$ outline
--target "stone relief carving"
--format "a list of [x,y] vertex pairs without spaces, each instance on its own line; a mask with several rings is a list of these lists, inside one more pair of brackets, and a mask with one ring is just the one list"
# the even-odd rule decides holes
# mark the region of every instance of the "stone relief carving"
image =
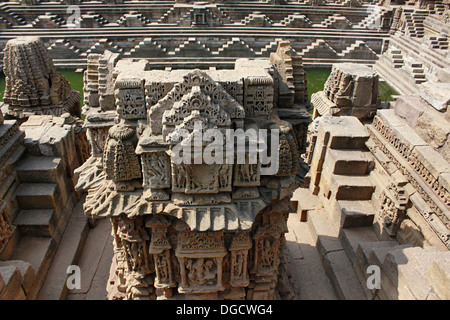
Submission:
[[143,85],[142,81],[132,79],[126,80],[116,81],[115,86],[116,87],[115,94],[117,112],[120,118],[125,119],[140,119],[146,117],[146,111],[144,91]]
[[168,156],[165,152],[149,152],[141,155],[141,159],[143,176],[143,187],[145,187],[157,189],[170,188],[171,184],[171,175],[170,160]]

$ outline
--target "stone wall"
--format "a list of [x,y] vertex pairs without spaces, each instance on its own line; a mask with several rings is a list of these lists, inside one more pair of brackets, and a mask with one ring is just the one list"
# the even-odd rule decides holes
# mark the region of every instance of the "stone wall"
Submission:
[[[217,59],[231,69],[236,57],[267,57],[276,50],[278,37],[291,41],[292,48],[304,58],[304,63],[310,65],[329,65],[337,61],[356,61],[373,64],[377,59],[376,55],[382,52],[384,40],[390,25],[392,10],[370,6],[348,8],[350,0],[324,6],[318,6],[300,2],[275,7],[270,3],[243,4],[238,6],[234,3],[152,3],[143,5],[136,2],[126,2],[112,9],[108,4],[78,4],[80,11],[80,23],[76,25],[66,4],[44,4],[36,6],[28,6],[6,3],[0,13],[8,30],[4,40],[0,40],[0,48],[4,48],[8,39],[31,33],[38,32],[56,63],[60,66],[75,68],[85,67],[89,53],[102,53],[105,49],[129,57],[158,57],[157,66],[162,61],[167,65],[178,65],[182,58],[184,63],[193,63],[185,57],[201,57],[203,61],[196,65],[218,66]],[[76,30],[71,26],[80,26]]]

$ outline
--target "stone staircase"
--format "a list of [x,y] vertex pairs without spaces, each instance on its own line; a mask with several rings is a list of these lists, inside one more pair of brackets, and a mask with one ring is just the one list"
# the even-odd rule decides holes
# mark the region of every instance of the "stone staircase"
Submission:
[[140,41],[138,45],[137,45],[128,52],[127,52],[123,55],[126,57],[139,57],[146,58],[151,57],[166,56],[167,54],[167,49],[162,47],[161,45],[157,43],[151,38],[145,38],[144,40]]
[[396,69],[400,68],[404,66],[404,62],[403,57],[401,50],[395,49],[391,47],[390,46],[384,55],[390,60],[392,64]]
[[433,49],[443,50],[447,50],[449,47],[449,43],[448,39],[446,35],[440,35],[436,36],[430,36],[426,43],[428,43],[429,47]]
[[15,25],[20,25],[22,26],[27,24],[26,20],[15,12],[15,11],[10,8],[5,8],[3,4],[2,4],[0,8],[0,12],[3,13],[3,17],[12,24]]
[[256,53],[256,55],[264,57],[269,57],[271,52],[275,52],[277,50],[278,44],[278,43],[283,40],[280,37],[269,43],[263,48],[262,47],[261,51]]
[[[296,190],[298,202],[298,212],[301,221],[306,221],[327,274],[339,299],[348,300],[395,300],[399,299],[412,300],[447,300],[450,284],[448,273],[450,253],[437,246],[428,244],[423,247],[405,243],[403,239],[378,232],[379,221],[372,187],[377,179],[377,170],[372,170],[375,166],[375,159],[368,148],[372,143],[368,138],[368,132],[364,135],[359,125],[348,123],[347,117],[341,117],[330,124],[319,124],[310,173],[311,179],[308,189]],[[374,271],[378,271],[378,286],[370,278]],[[340,122],[342,127],[342,131],[333,125]],[[343,175],[353,179],[342,179]],[[365,135],[366,142],[362,142]]]
[[376,29],[381,26],[381,18],[386,11],[387,10],[383,7],[375,6],[372,10],[370,14],[360,22],[358,24],[354,25],[354,28],[361,29]]
[[38,16],[30,25],[34,28],[45,28],[43,29],[50,28],[60,28],[65,22],[65,20],[59,16],[58,15],[54,15],[50,13],[46,13],[45,15]]
[[288,15],[287,17],[280,21],[279,25],[286,27],[295,28],[302,28],[311,27],[312,23],[310,19],[304,15],[303,15],[299,13],[295,13],[291,15]]
[[427,15],[428,10],[424,10],[405,7],[403,11],[404,12],[406,25],[405,26],[405,32],[408,36],[413,37],[417,37],[422,38],[424,35],[424,21]]
[[73,45],[67,40],[65,39],[61,39],[63,40],[56,40],[48,49],[50,56],[55,59],[57,58],[76,59],[81,57],[81,50]]
[[101,39],[85,52],[81,54],[81,56],[86,57],[91,53],[102,53],[106,50],[113,51],[111,52],[118,53],[122,53],[123,49],[121,48],[111,40],[104,38],[105,39]]
[[[8,160],[13,171],[9,175],[15,179],[3,179],[8,191],[1,199],[10,206],[10,214],[15,233],[8,243],[9,247],[2,251],[0,266],[0,299],[23,299],[32,300],[39,297],[63,298],[66,291],[67,267],[72,264],[76,264],[77,258],[83,247],[89,228],[87,219],[83,213],[82,204],[79,200],[79,194],[75,192],[71,166],[76,166],[78,162],[76,152],[70,146],[75,147],[75,138],[72,126],[64,123],[64,119],[42,116],[33,116],[16,131],[21,144],[14,148],[6,142],[4,152],[8,149],[15,150]],[[6,120],[1,129],[8,132],[9,142],[13,142],[14,132],[11,120]]]
[[413,61],[406,61],[405,64],[404,68],[410,75],[413,79],[414,83],[417,85],[423,83],[427,81],[422,63],[417,62]]
[[143,14],[137,12],[137,11],[133,11],[128,14],[123,15],[118,21],[117,19],[117,24],[121,27],[141,27],[145,26],[150,23],[150,20],[146,18]]
[[215,7],[215,9],[217,12],[215,14],[219,20],[220,19],[223,23],[233,24],[235,22],[221,9],[219,8],[221,7]]
[[169,21],[170,16],[175,12],[175,7],[171,7],[160,19],[158,19],[157,23],[159,24],[168,23]]
[[177,26],[180,26],[187,27],[191,26],[192,22],[192,16],[194,12],[194,9],[192,9],[190,10],[184,14],[181,18],[177,20]]
[[244,41],[237,37],[234,37],[216,51],[212,51],[212,55],[219,56],[241,57],[251,56],[255,56],[256,54],[254,50],[250,47]]
[[319,49],[322,54],[324,50],[329,52],[329,54],[333,55],[337,55],[337,54],[336,50],[329,45],[326,41],[322,39],[319,39],[313,42],[300,52],[300,54],[302,57],[307,55],[315,50]]
[[108,20],[104,18],[101,14],[97,14],[94,12],[89,12],[86,14],[81,15],[80,20],[80,25],[82,28],[87,27],[91,27],[93,28],[98,27],[102,27],[108,24],[109,22]]
[[68,194],[65,192],[61,193],[59,190],[66,188],[64,180],[57,178],[63,174],[63,168],[61,158],[45,157],[27,157],[19,162],[16,170],[20,183],[16,191],[16,196],[20,211],[14,222],[21,232],[22,235],[29,236],[38,236],[51,237],[53,234],[62,215],[63,207],[60,206],[68,201]]
[[350,28],[352,27],[352,23],[345,17],[340,14],[336,13],[338,14],[332,14],[334,15],[328,17],[324,20],[318,25],[317,26],[324,28],[334,28],[339,29],[346,28]]
[[442,0],[436,0],[436,3],[434,5],[434,9],[437,15],[442,15],[444,14],[446,9],[446,5],[443,3],[442,4]]
[[273,22],[271,19],[264,14],[260,12],[254,12],[242,20],[241,19],[241,24],[246,26],[259,27],[268,27],[272,26]]
[[366,51],[367,53],[368,54],[374,57],[378,56],[377,55],[369,46],[367,46],[365,42],[361,40],[357,40],[357,41],[336,55],[343,57],[351,56],[353,54],[359,54],[361,53],[355,51],[359,50],[357,49]]
[[191,57],[208,56],[212,55],[210,49],[194,37],[190,37],[179,46],[173,51],[168,52],[169,57],[170,56],[175,56],[180,55],[181,52],[184,57]]
[[0,16],[0,28],[3,29],[7,29],[12,28],[13,24],[9,22],[6,18]]
[[[20,211],[13,223],[21,233],[21,239],[17,246],[12,259],[17,260],[29,261],[36,272],[36,280],[33,287],[27,297],[29,299],[36,297],[44,284],[50,267],[59,253],[58,249],[66,233],[77,224],[72,224],[66,228],[69,222],[71,213],[77,199],[70,187],[70,183],[67,179],[62,159],[57,157],[35,156],[26,156],[17,164],[16,171],[20,183],[15,192],[16,199]],[[87,228],[87,221],[84,217],[84,228]],[[60,286],[65,287],[65,280]],[[80,241],[72,243],[76,246]],[[70,250],[63,249],[68,254]],[[80,233],[80,237],[87,236]],[[73,263],[69,261],[67,265]]]
[[307,223],[311,235],[314,241],[326,273],[338,299],[343,300],[366,300],[367,298],[364,292],[363,286],[357,276],[339,238],[339,233],[329,221],[322,207],[307,211]]

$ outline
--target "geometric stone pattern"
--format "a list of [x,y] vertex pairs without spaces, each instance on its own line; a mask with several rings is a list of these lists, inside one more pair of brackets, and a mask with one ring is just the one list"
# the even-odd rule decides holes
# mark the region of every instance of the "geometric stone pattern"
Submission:
[[[87,8],[80,4],[80,31],[84,28],[95,28],[94,34],[84,37],[82,42],[74,29],[67,29],[67,22],[71,15],[64,4],[49,4],[46,15],[40,15],[5,3],[7,10],[12,10],[4,18],[13,25],[21,25],[21,28],[52,28],[53,33],[68,32],[70,36],[48,39],[43,38],[46,46],[52,48],[54,59],[59,54],[58,58],[86,63],[87,56],[91,53],[101,53],[106,49],[134,57],[141,56],[140,50],[142,42],[150,36],[155,45],[153,49],[162,60],[171,57],[170,52],[176,57],[185,57],[186,50],[184,42],[192,37],[205,48],[198,50],[187,51],[198,57],[220,57],[224,59],[231,57],[269,56],[271,52],[264,49],[277,39],[277,35],[263,29],[249,37],[242,34],[243,30],[269,23],[273,29],[288,30],[284,37],[290,40],[294,49],[299,53],[318,39],[301,32],[293,34],[292,28],[299,30],[306,28],[312,28],[338,34],[340,38],[338,42],[331,37],[321,38],[338,53],[328,59],[328,63],[346,59],[354,53],[352,58],[371,63],[376,59],[376,54],[368,54],[367,50],[360,51],[355,45],[362,37],[350,34],[351,30],[365,31],[364,42],[373,52],[381,53],[382,37],[368,29],[368,21],[389,20],[392,10],[383,10],[374,12],[364,9],[348,8],[349,4],[338,1],[333,9],[345,23],[336,23],[336,17],[331,16],[328,8],[312,3],[291,3],[289,10],[281,12],[271,10],[271,4],[259,3],[258,12],[249,12],[254,6],[236,8],[226,3],[204,3],[200,4],[184,3],[167,4],[155,6],[151,4],[146,8],[127,2],[112,10],[105,5],[92,3]],[[113,32],[113,28],[144,27],[148,30],[144,36],[141,31],[137,31],[137,36],[131,41],[119,34]],[[190,28],[197,29],[208,28],[208,33],[217,33],[214,38],[184,34]],[[174,27],[184,31],[176,36],[171,34],[161,35],[158,29],[153,29],[161,26]],[[248,50],[228,50],[229,42],[237,37]],[[324,51],[314,50],[302,56],[310,63],[316,63],[312,59],[316,58]],[[233,32],[230,36],[221,34],[224,26],[231,27]],[[13,28],[11,38],[24,34]],[[380,24],[382,33],[386,33],[390,27]],[[0,43],[0,47],[4,47],[6,43]]]

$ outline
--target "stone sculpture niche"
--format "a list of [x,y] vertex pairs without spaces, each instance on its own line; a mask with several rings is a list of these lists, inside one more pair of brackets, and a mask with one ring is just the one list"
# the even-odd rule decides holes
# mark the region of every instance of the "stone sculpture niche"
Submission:
[[[100,75],[110,81],[114,94],[114,110],[104,109],[98,102],[103,94],[91,95],[85,109],[87,126],[91,132],[89,139],[98,150],[93,149],[92,159],[76,171],[80,174],[77,188],[89,191],[83,210],[92,219],[111,218],[114,235],[114,255],[108,290],[110,299],[134,299],[139,300],[180,298],[191,299],[276,299],[278,283],[286,283],[286,274],[283,270],[286,224],[292,192],[303,182],[305,171],[301,155],[306,137],[303,133],[311,120],[306,106],[295,103],[296,88],[292,83],[300,83],[303,79],[289,79],[290,99],[280,99],[274,107],[274,99],[281,94],[273,91],[286,87],[275,68],[279,67],[282,75],[289,68],[291,59],[277,59],[277,67],[270,63],[269,59],[238,59],[234,70],[151,70],[145,60],[135,61],[130,59],[114,60],[107,53],[98,60],[114,66],[110,70],[117,76]],[[279,143],[269,153],[279,153],[278,168],[272,175],[263,169],[267,167],[259,157],[256,162],[250,161],[250,150],[236,148],[241,144],[251,141],[259,144],[259,139],[233,140],[231,145],[225,143],[227,130],[246,132],[250,129],[278,132]],[[214,129],[217,137],[195,144],[197,134],[203,135],[210,129]],[[213,145],[217,161],[209,163],[204,155]],[[183,161],[179,162],[176,155],[181,142],[188,145],[182,151]],[[232,148],[232,163],[226,162],[225,155],[228,148]],[[283,52],[289,57],[289,43],[283,43]],[[94,81],[86,78],[86,88]],[[275,87],[274,74],[279,83]]]
[[37,37],[20,37],[7,42],[4,52],[4,60],[5,90],[3,99],[5,103],[2,108],[5,118],[25,119],[32,115],[49,115],[60,116],[67,112],[74,116],[80,117],[81,113],[80,105],[81,95],[80,93],[72,89],[69,83],[60,72],[57,71],[51,59],[43,42]]

